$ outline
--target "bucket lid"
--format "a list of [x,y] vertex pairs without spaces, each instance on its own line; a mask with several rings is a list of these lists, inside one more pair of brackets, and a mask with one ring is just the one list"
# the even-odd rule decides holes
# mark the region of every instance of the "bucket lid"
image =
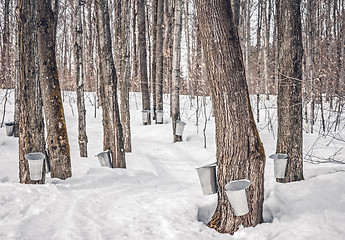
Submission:
[[105,153],[109,153],[110,151],[111,150],[107,150],[103,151],[95,155],[95,157],[97,157],[102,154]]
[[40,160],[45,159],[45,154],[44,154],[40,152],[32,152],[34,153],[29,153],[25,155],[25,158],[28,160]]
[[151,111],[149,110],[143,110],[140,112],[145,113],[147,113]]
[[243,190],[249,187],[251,183],[250,182],[249,180],[245,179],[239,179],[241,180],[236,180],[228,182],[225,187],[225,190],[228,191],[238,191]]
[[217,162],[216,162],[203,166],[196,168],[197,170],[203,168],[207,168],[216,167],[217,166]]
[[4,124],[7,126],[13,126],[14,124],[14,122],[8,122]]
[[182,121],[176,121],[177,124],[186,125],[186,123]]
[[161,110],[156,110],[156,113],[163,113],[165,111]]
[[275,153],[277,154],[273,154],[269,156],[269,158],[274,159],[284,159],[288,158],[288,155],[287,154],[279,153]]

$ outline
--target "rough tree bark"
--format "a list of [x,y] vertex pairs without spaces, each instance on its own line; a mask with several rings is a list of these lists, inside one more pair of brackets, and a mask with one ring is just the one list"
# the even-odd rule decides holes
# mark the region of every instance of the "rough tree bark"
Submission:
[[[214,228],[219,232],[232,234],[242,225],[246,227],[254,226],[262,222],[262,217],[264,194],[264,177],[265,155],[254,120],[250,102],[241,49],[237,29],[234,24],[230,1],[226,0],[195,0],[196,6],[199,19],[201,38],[205,56],[207,70],[211,88],[216,126],[216,137],[218,172],[218,202],[216,210],[209,224],[210,228]],[[226,184],[231,180],[244,178],[250,180],[251,184],[247,191],[249,214],[238,217],[234,216],[224,189]]]
[[[146,43],[146,39],[145,10],[145,0],[137,0],[137,5],[138,13],[137,17],[138,23],[138,39],[139,61],[139,68],[140,72],[139,74],[141,81],[142,103],[142,110],[150,110],[150,96],[148,79],[147,70],[147,60]],[[145,124],[150,125],[151,125],[151,117],[149,114],[148,122]]]
[[[19,51],[18,49],[15,53],[15,98],[14,117],[14,125],[13,136],[15,137],[19,137],[19,130],[20,110],[20,68],[19,55]],[[16,33],[15,31],[16,41],[16,46],[19,47],[19,40],[18,27],[16,27]]]
[[289,155],[285,178],[276,180],[279,182],[287,182],[303,180],[303,152],[302,117],[302,94],[301,90],[302,76],[302,61],[303,53],[301,27],[301,23],[300,6],[301,0],[276,0],[276,6],[277,10],[278,38],[277,46],[278,50],[278,96],[277,100],[278,110],[278,129],[277,146],[276,151],[279,153],[285,153]]
[[156,110],[163,110],[163,46],[164,14],[164,1],[166,0],[158,0],[157,3],[157,25],[156,46]]
[[54,178],[65,179],[72,176],[71,168],[70,149],[68,139],[63,106],[61,96],[55,52],[56,32],[58,1],[55,1],[55,11],[53,11],[51,0],[37,0],[38,18],[38,50],[40,74],[40,83],[47,129],[47,142],[50,159],[51,169],[51,177]]
[[25,158],[25,154],[35,152],[40,152],[45,153],[45,146],[44,125],[42,103],[39,82],[39,72],[37,66],[37,27],[35,21],[37,8],[36,1],[30,0],[19,0],[17,3],[17,9],[16,9],[18,29],[19,58],[20,64],[20,77],[19,102],[20,113],[19,120],[19,177],[20,183],[31,184],[44,184],[45,180],[45,172],[43,167],[42,179],[39,181],[32,181],[30,178],[28,162]]
[[268,61],[269,55],[269,46],[270,26],[270,13],[267,13],[267,11],[271,11],[269,4],[267,1],[264,1],[263,17],[264,35],[263,57],[263,67],[264,65],[263,75],[265,86],[265,94],[266,92],[268,98],[269,94],[269,80],[268,82],[269,74],[269,59]]
[[152,97],[153,107],[152,111],[153,115],[151,119],[156,120],[156,83],[157,61],[156,57],[157,37],[157,26],[158,28],[157,19],[157,10],[158,0],[153,0],[152,3],[152,47],[151,60],[152,58],[151,65],[151,85]]
[[124,141],[119,110],[117,92],[117,76],[113,58],[111,37],[110,30],[110,24],[108,6],[108,1],[99,0],[95,2],[95,9],[97,25],[98,39],[99,39],[98,46],[100,81],[102,96],[102,109],[103,117],[102,121],[103,125],[103,150],[110,150],[112,157],[114,168],[126,168],[124,145]]
[[83,37],[82,14],[82,7],[84,4],[84,0],[75,0],[76,4],[76,18],[77,22],[76,27],[76,40],[75,44],[76,58],[76,66],[77,70],[76,75],[77,97],[78,119],[78,141],[79,145],[80,157],[87,157],[87,146],[88,140],[86,132],[86,115],[84,93],[84,68],[83,61],[84,63],[83,52]]
[[232,5],[233,13],[234,22],[237,27],[239,26],[240,10],[240,4],[241,0],[231,0]]
[[181,0],[175,0],[174,18],[173,37],[173,45],[172,76],[172,85],[171,100],[172,120],[173,134],[174,142],[182,141],[182,136],[176,136],[176,122],[180,120],[180,107],[179,100],[180,78],[180,73],[181,51],[181,43],[182,25]]
[[130,48],[129,44],[130,36],[130,0],[123,0],[121,5],[122,9],[121,14],[121,44],[122,54],[121,52],[122,58],[121,70],[120,79],[121,77],[120,86],[120,97],[121,103],[120,107],[121,111],[121,119],[124,137],[124,148],[126,152],[131,152],[132,149],[131,144],[131,138],[130,115],[129,97],[130,81],[131,70],[130,61]]
[[260,121],[260,91],[262,86],[261,79],[261,65],[260,61],[261,43],[261,39],[262,19],[262,10],[263,0],[258,0],[257,9],[258,9],[257,24],[257,47],[256,51],[257,49],[256,55],[257,53],[257,67],[256,84],[257,82],[256,89],[256,94],[257,96],[256,101],[257,105],[256,108],[257,112],[256,115],[258,124]]
[[10,68],[10,60],[9,62],[10,57],[9,53],[10,45],[10,30],[9,26],[10,6],[10,0],[4,0],[4,4],[3,15],[4,17],[3,22],[3,26],[2,47],[1,60],[0,65],[1,63],[0,76],[0,88],[7,88],[12,84],[11,81],[11,75],[9,74]]

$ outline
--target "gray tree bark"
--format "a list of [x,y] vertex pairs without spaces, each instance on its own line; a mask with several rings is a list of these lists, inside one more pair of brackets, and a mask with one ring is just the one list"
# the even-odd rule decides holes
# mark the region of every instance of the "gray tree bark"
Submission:
[[158,0],[157,3],[157,26],[156,47],[156,110],[163,110],[163,41],[164,19],[164,1],[166,0]]
[[152,111],[153,115],[153,120],[156,120],[156,95],[157,97],[156,89],[157,81],[156,77],[157,69],[157,59],[156,55],[157,49],[157,32],[158,26],[157,21],[158,17],[157,16],[157,12],[158,0],[153,0],[152,3],[152,20],[153,18],[152,25],[152,51],[151,56],[152,60],[151,67],[151,85],[152,97],[153,107]]
[[[255,123],[250,103],[241,49],[237,30],[233,18],[230,1],[226,0],[195,0],[199,21],[201,37],[212,96],[216,126],[216,137],[218,172],[218,202],[216,210],[208,225],[220,232],[233,234],[241,224],[245,227],[254,226],[262,222],[262,218],[264,194],[264,179],[265,153]],[[237,217],[232,212],[225,190],[225,186],[229,181],[244,178],[250,180],[251,184],[247,191],[249,214]]]
[[19,177],[20,183],[31,184],[45,184],[45,172],[43,166],[42,179],[39,181],[34,181],[30,180],[29,165],[25,157],[26,153],[39,152],[45,153],[45,146],[44,125],[41,94],[40,91],[40,79],[37,61],[37,27],[36,25],[37,5],[36,1],[30,0],[18,0],[16,13],[17,15],[18,39],[20,70],[19,107],[20,111],[19,120]]
[[103,150],[110,150],[112,157],[114,168],[126,168],[125,156],[123,132],[120,117],[117,93],[117,76],[113,58],[110,28],[110,24],[108,6],[108,1],[95,1],[95,9],[97,24],[98,40],[99,38],[98,46],[100,79],[101,91],[103,99],[102,98],[103,128]]
[[77,22],[76,27],[76,40],[75,44],[76,58],[76,66],[77,70],[76,75],[77,97],[78,119],[78,141],[79,145],[80,157],[88,157],[87,150],[87,146],[88,140],[86,132],[86,114],[84,94],[84,73],[83,42],[83,37],[82,14],[82,7],[85,3],[81,0],[75,0],[76,4],[76,18]]
[[278,96],[277,100],[278,110],[278,122],[277,153],[285,153],[289,156],[285,178],[276,180],[279,182],[285,182],[298,181],[303,179],[303,145],[302,122],[302,93],[301,89],[302,77],[302,64],[303,50],[302,43],[300,5],[301,0],[276,0],[276,6],[277,10],[278,38],[277,46],[278,50]]
[[2,45],[1,62],[0,77],[0,88],[9,88],[11,83],[11,79],[10,68],[10,60],[9,62],[10,56],[10,30],[9,26],[10,6],[10,0],[4,0],[3,19],[3,28]]
[[47,129],[47,142],[50,159],[51,169],[51,177],[54,178],[65,179],[72,176],[71,167],[70,150],[61,95],[56,60],[55,50],[58,1],[55,1],[55,11],[53,11],[51,0],[37,0],[38,18],[38,50],[40,73],[40,83]]
[[181,43],[182,25],[181,0],[175,0],[174,18],[173,37],[173,49],[172,72],[172,83],[171,102],[172,118],[173,136],[174,142],[182,141],[182,136],[176,136],[176,122],[180,120],[180,106],[179,102],[180,78],[181,72],[180,68],[181,56]]
[[124,148],[126,152],[132,152],[131,141],[131,136],[130,117],[129,94],[131,69],[130,62],[130,48],[129,44],[130,36],[130,0],[123,0],[121,5],[122,9],[121,28],[122,35],[121,33],[122,64],[120,78],[121,76],[120,87],[120,92],[121,106],[120,104],[121,112],[121,119],[124,136]]
[[[137,0],[138,16],[137,14],[138,26],[138,39],[139,61],[139,67],[140,71],[139,75],[141,80],[142,104],[142,110],[150,110],[150,96],[148,79],[147,70],[147,60],[146,43],[146,39],[145,10],[145,0]],[[149,114],[148,122],[145,124],[150,125],[151,125],[151,117]]]

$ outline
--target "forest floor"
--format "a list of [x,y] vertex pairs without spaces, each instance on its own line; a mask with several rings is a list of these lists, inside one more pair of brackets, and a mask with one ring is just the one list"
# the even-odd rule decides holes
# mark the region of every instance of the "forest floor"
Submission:
[[[334,239],[345,239],[345,182],[344,121],[341,115],[339,129],[335,130],[336,111],[326,110],[326,133],[320,133],[320,113],[318,109],[314,134],[304,132],[304,181],[285,184],[275,183],[273,161],[267,157],[275,152],[277,120],[275,97],[261,102],[258,129],[266,151],[264,223],[252,228],[242,228],[232,236],[219,233],[205,225],[215,210],[217,195],[203,195],[196,169],[201,166],[215,162],[214,120],[209,99],[204,99],[207,119],[206,138],[207,148],[204,148],[204,137],[203,132],[205,116],[202,96],[198,99],[199,109],[196,98],[182,97],[181,104],[182,120],[187,123],[183,136],[184,142],[174,144],[172,138],[171,121],[169,117],[169,97],[165,97],[164,112],[164,124],[159,125],[143,126],[141,120],[141,94],[131,93],[131,107],[132,153],[126,154],[127,169],[113,169],[101,167],[95,155],[102,151],[102,135],[101,108],[98,109],[94,118],[93,94],[88,92],[86,101],[87,109],[88,158],[79,158],[77,123],[77,112],[74,93],[65,92],[64,105],[71,151],[73,177],[66,180],[51,179],[48,173],[45,185],[23,185],[18,182],[18,139],[6,136],[5,128],[0,129],[0,218],[0,240],[18,239],[25,240],[56,240],[159,239],[241,239],[246,240],[311,239],[315,240]],[[7,104],[5,121],[13,121],[13,110],[14,102],[12,93]],[[0,91],[0,102],[3,107],[4,91]]]

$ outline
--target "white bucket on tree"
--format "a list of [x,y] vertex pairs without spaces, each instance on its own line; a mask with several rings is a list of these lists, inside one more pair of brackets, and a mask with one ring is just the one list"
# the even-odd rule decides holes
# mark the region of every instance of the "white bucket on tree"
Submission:
[[34,153],[29,153],[25,155],[25,157],[28,161],[30,177],[31,180],[37,181],[42,179],[42,175],[43,165],[45,157],[45,154],[44,154],[40,152],[32,152]]
[[108,167],[112,168],[112,164],[110,152],[111,151],[108,150],[104,151],[96,155],[95,157],[97,157],[99,161],[101,166]]
[[14,126],[14,122],[7,122],[9,123],[5,123],[6,129],[6,135],[9,136],[13,136]]
[[156,110],[156,122],[159,123],[163,123],[163,115],[164,111],[162,110]]
[[185,122],[181,121],[176,121],[176,135],[178,136],[182,136],[184,129],[184,128],[186,124]]
[[249,180],[245,179],[240,179],[242,180],[237,180],[231,181],[225,185],[225,190],[228,198],[230,202],[231,207],[236,217],[237,216],[241,216],[247,214],[249,211],[248,207],[248,203],[245,189],[247,189],[250,185],[251,184]]
[[217,193],[217,186],[216,167],[216,163],[212,163],[214,164],[207,165],[199,168],[197,168],[197,170],[199,177],[200,182],[203,192],[204,195],[208,195],[212,194]]
[[147,123],[149,119],[150,115],[150,110],[144,110],[140,111],[142,112],[142,119],[143,123]]
[[274,160],[274,172],[275,178],[284,178],[285,176],[287,163],[288,155],[286,154],[279,153],[271,155],[268,157]]

